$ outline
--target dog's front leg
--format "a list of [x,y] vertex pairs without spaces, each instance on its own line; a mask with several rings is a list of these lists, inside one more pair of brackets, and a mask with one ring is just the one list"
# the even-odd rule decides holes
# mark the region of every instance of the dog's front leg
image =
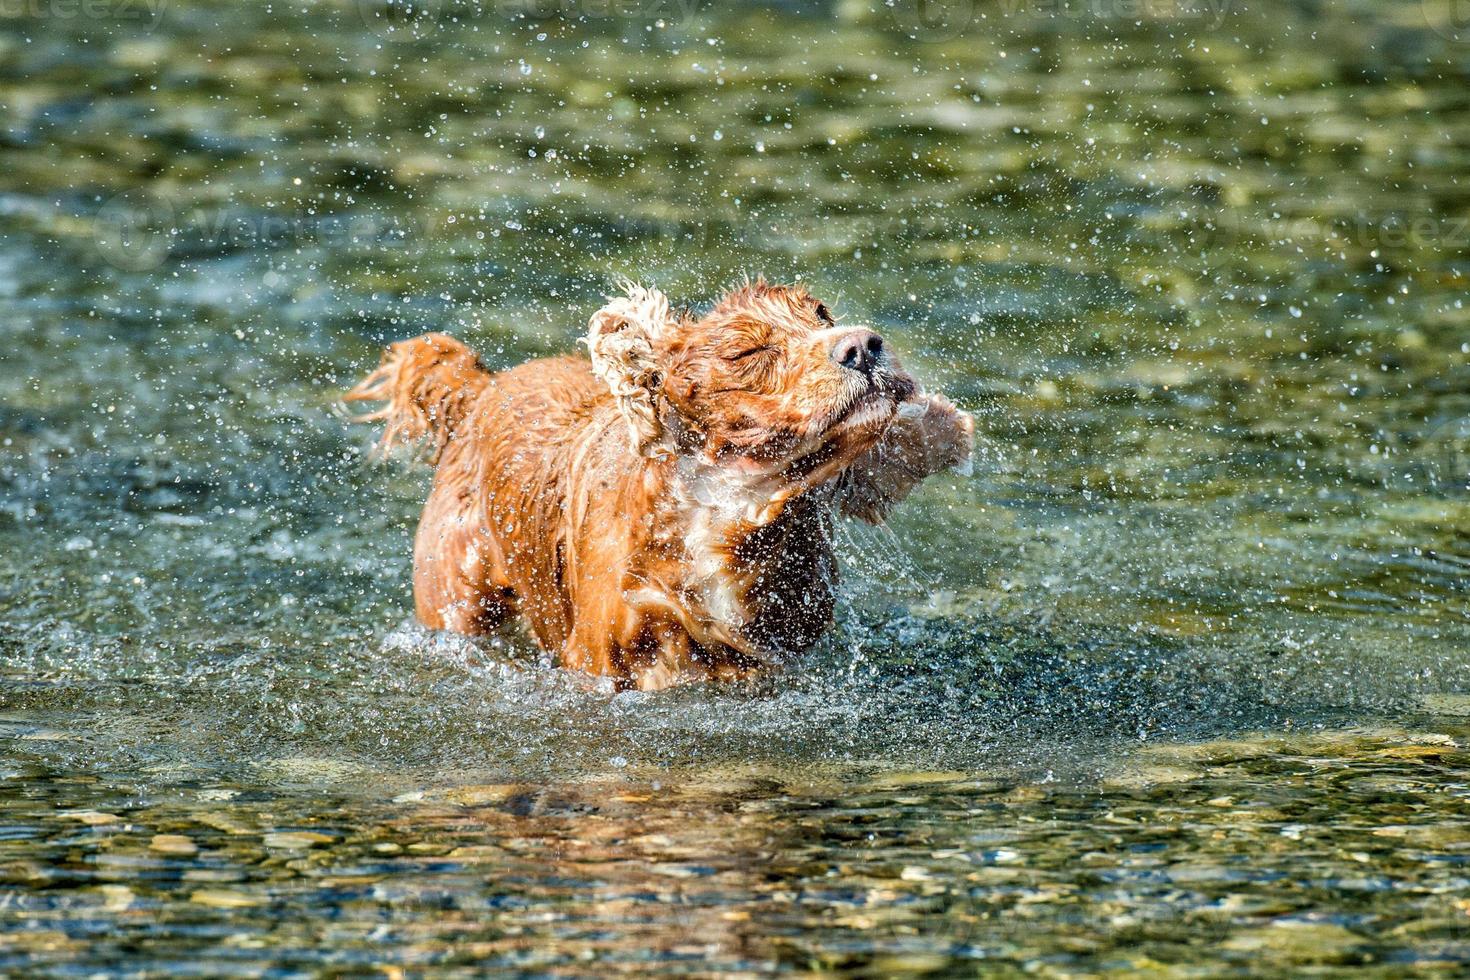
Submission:
[[838,485],[838,501],[843,514],[876,524],[883,521],[893,506],[903,499],[925,478],[948,468],[961,467],[969,461],[973,446],[974,421],[971,415],[958,409],[943,395],[929,394],[901,404],[895,418],[875,445],[856,459],[843,474]]
[[612,678],[620,690],[658,690],[706,677],[711,672],[699,669],[694,657],[694,644],[686,631],[676,624],[631,608],[605,610],[606,615],[599,615],[593,610],[582,610],[562,649],[561,660],[564,667]]

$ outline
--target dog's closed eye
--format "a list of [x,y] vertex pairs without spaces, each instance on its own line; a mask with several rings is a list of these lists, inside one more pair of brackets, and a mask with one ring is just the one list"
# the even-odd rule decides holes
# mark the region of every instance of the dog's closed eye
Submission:
[[763,390],[771,385],[777,376],[783,360],[782,351],[774,345],[767,343],[737,349],[726,355],[724,359],[729,366],[729,372],[744,385]]

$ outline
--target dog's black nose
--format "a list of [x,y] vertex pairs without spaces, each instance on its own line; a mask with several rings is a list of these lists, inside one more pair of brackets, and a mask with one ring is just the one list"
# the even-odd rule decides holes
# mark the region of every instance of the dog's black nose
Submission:
[[881,337],[873,331],[864,329],[851,332],[840,338],[833,347],[831,354],[832,359],[842,367],[870,374],[877,364],[883,349],[883,343]]

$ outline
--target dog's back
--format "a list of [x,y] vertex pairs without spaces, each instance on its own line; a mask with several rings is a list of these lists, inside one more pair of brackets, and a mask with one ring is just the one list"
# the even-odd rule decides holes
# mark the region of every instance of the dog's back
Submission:
[[378,369],[347,395],[348,400],[386,400],[388,406],[361,418],[386,421],[382,447],[422,438],[431,448],[436,478],[415,538],[414,589],[417,615],[428,626],[475,634],[488,632],[519,610],[544,646],[554,651],[564,642],[572,622],[566,591],[564,534],[569,503],[567,482],[579,453],[587,453],[603,434],[617,440],[617,417],[607,387],[594,376],[587,360],[566,356],[531,361],[499,373],[487,372],[470,349],[447,335],[431,334],[391,345]]

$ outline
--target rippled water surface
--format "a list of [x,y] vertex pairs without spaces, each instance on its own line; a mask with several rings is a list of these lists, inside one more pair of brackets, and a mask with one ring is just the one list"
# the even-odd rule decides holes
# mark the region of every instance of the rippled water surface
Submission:
[[[417,19],[373,3],[30,5],[0,10],[0,973],[69,976],[357,972],[1021,974],[1463,973],[1470,965],[1470,40],[1450,3],[966,3],[427,5]],[[403,463],[376,465],[334,396],[374,364],[382,343],[431,328],[457,333],[498,366],[570,348],[616,275],[633,275],[697,305],[752,272],[803,280],[853,321],[877,325],[917,373],[976,413],[982,443],[974,476],[932,480],[885,528],[842,530],[847,579],[837,630],[796,670],[753,687],[613,695],[543,665],[523,635],[474,645],[412,626],[408,547],[428,473]]]

